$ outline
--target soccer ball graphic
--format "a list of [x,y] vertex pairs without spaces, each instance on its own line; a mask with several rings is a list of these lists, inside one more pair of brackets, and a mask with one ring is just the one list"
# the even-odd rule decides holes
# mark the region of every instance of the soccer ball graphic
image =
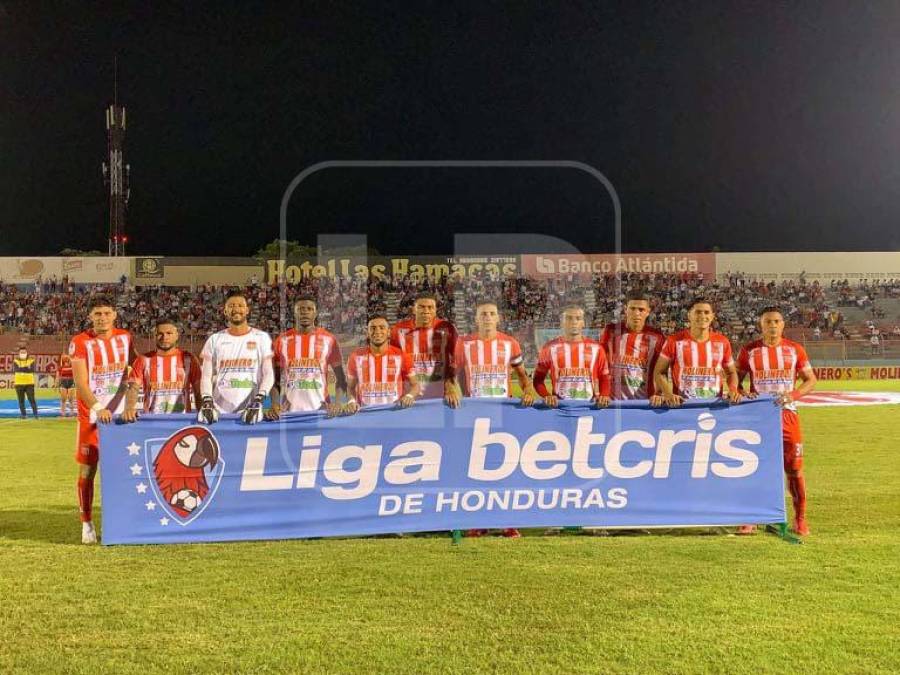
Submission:
[[182,489],[173,495],[169,503],[174,507],[175,507],[187,512],[192,512],[200,504],[201,500],[197,493],[189,489]]

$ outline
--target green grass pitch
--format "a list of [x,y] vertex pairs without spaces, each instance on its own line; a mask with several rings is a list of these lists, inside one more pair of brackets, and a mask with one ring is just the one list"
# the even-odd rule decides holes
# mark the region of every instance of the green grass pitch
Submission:
[[[447,538],[351,539],[169,546],[82,547],[75,505],[72,420],[0,421],[0,672],[168,673],[245,672],[685,672],[826,672],[897,673],[900,667],[900,406],[803,409],[811,537],[799,547],[770,536],[736,537],[705,531],[662,532],[648,535],[546,537],[535,531],[520,540],[470,539],[453,548]],[[821,389],[900,389],[900,381],[885,383],[822,384]]]

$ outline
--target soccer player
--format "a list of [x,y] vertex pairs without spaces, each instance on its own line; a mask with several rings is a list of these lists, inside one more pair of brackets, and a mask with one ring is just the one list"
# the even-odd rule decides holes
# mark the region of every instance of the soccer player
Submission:
[[139,417],[136,408],[139,394],[143,393],[143,411],[147,413],[188,413],[193,411],[193,403],[200,400],[200,363],[190,352],[182,351],[178,346],[180,334],[177,324],[171,319],[163,318],[156,321],[155,332],[156,349],[136,358],[129,375],[125,409],[121,419],[126,422],[134,422]]
[[99,457],[98,423],[107,424],[111,422],[114,414],[121,412],[124,405],[128,367],[134,359],[133,339],[129,331],[115,327],[117,314],[111,299],[105,296],[95,296],[89,303],[89,318],[92,328],[73,337],[68,348],[78,397],[77,438],[75,459],[79,466],[77,490],[82,528],[82,544],[94,544],[98,540],[92,521],[94,483]]
[[647,320],[651,309],[648,294],[642,291],[633,291],[626,297],[625,321],[615,324],[608,324],[602,332],[600,340],[609,361],[612,379],[611,397],[616,400],[649,399],[655,392],[653,372],[665,339],[661,331],[647,324]]
[[[598,342],[584,338],[585,317],[583,308],[579,305],[571,304],[561,308],[561,329],[562,335],[549,341],[540,349],[536,368],[533,375],[534,389],[551,409],[557,407],[559,399],[591,400],[599,407],[605,407],[609,404],[610,386],[610,374],[604,349]],[[552,391],[547,390],[545,380],[549,372],[551,379]]]
[[245,295],[240,291],[232,291],[226,298],[223,312],[229,325],[226,329],[213,334],[207,340],[201,352],[201,403],[197,419],[199,423],[208,424],[217,422],[219,413],[241,413],[241,420],[247,424],[254,424],[262,420],[262,403],[274,383],[272,341],[267,333],[251,327],[248,323],[249,307]]
[[[403,408],[411,406],[420,392],[420,384],[415,374],[411,355],[403,353],[400,349],[389,344],[389,325],[385,316],[377,315],[371,317],[367,324],[367,345],[353,351],[349,356],[347,367],[348,387],[353,396],[344,407],[345,414],[355,414],[362,407],[395,403]],[[408,385],[408,391],[404,392],[404,384]]]
[[[738,359],[738,382],[741,389],[745,376],[750,375],[750,398],[763,394],[774,394],[776,404],[782,407],[783,447],[783,459],[787,482],[794,509],[794,531],[802,537],[810,533],[806,520],[806,500],[805,479],[803,473],[803,447],[800,423],[796,408],[795,401],[813,390],[816,384],[816,379],[810,362],[802,345],[783,337],[785,322],[779,307],[766,307],[760,312],[761,339],[749,343],[741,349]],[[755,530],[755,526],[746,525],[741,528],[740,533],[749,534]],[[795,389],[795,381],[799,378],[802,383]]]
[[422,398],[444,398],[445,402],[452,407],[459,406],[459,393],[454,381],[453,357],[457,339],[457,331],[451,322],[446,319],[437,318],[437,304],[435,295],[424,292],[417,295],[414,301],[412,318],[400,321],[391,329],[390,343],[412,357],[414,372],[422,387]]
[[477,398],[507,398],[512,397],[511,372],[517,376],[522,392],[521,403],[525,406],[531,406],[537,395],[524,367],[521,347],[516,339],[497,330],[501,320],[497,304],[489,299],[476,302],[475,312],[476,332],[458,339],[454,358],[457,378],[462,378],[462,389],[465,396]]
[[[457,342],[455,354],[456,377],[462,377],[463,391],[466,396],[478,398],[507,398],[512,397],[511,372],[517,376],[522,392],[521,402],[523,406],[531,406],[537,395],[524,367],[521,347],[516,339],[499,331],[498,327],[501,319],[497,304],[489,299],[476,302],[475,313],[476,333],[460,338]],[[503,530],[503,537],[516,538],[521,536],[517,528],[507,528]],[[484,530],[469,530],[466,536],[479,537],[488,533]]]
[[60,398],[60,412],[62,417],[75,414],[76,398],[76,392],[74,384],[74,376],[72,368],[71,359],[68,354],[61,354],[57,374],[58,378],[58,386]]
[[331,404],[328,393],[327,371],[330,366],[335,376],[336,393],[347,394],[347,385],[340,348],[336,338],[328,331],[316,325],[317,303],[313,296],[301,296],[293,303],[294,327],[278,336],[274,343],[275,385],[271,392],[272,405],[266,413],[266,419],[275,420],[285,411],[313,411],[326,407],[330,415],[338,413],[338,404]]
[[[738,388],[737,374],[730,344],[727,337],[710,329],[716,315],[711,300],[697,297],[693,300],[688,309],[689,328],[668,336],[654,368],[654,378],[656,391],[649,401],[652,406],[678,407],[687,399],[709,400],[721,397],[723,393],[723,373],[727,384],[726,400],[733,403],[739,402],[742,396]],[[671,366],[671,383],[666,376]]]

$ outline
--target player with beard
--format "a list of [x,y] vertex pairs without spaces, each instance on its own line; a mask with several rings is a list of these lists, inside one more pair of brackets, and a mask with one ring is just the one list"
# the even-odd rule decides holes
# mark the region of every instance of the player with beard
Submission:
[[272,406],[266,413],[266,419],[275,420],[285,411],[314,411],[325,407],[331,416],[339,411],[339,405],[331,402],[328,393],[327,371],[330,366],[334,373],[336,392],[346,396],[347,384],[342,362],[340,347],[334,335],[317,324],[317,302],[313,296],[301,296],[293,303],[294,327],[278,336],[274,343],[275,384],[271,392]]
[[[360,408],[375,405],[395,404],[403,408],[411,406],[420,392],[420,385],[413,370],[412,356],[404,354],[400,349],[389,344],[389,326],[385,316],[375,315],[370,318],[367,324],[367,345],[353,351],[348,359],[347,372],[349,390],[353,396],[344,407],[344,414],[355,414]],[[409,390],[404,394],[404,383],[408,384]]]
[[117,313],[111,299],[105,296],[91,298],[89,305],[89,318],[92,328],[73,337],[68,348],[78,399],[76,461],[79,465],[77,488],[80,516],[82,523],[82,544],[93,544],[97,542],[97,535],[92,522],[92,509],[95,477],[99,460],[99,436],[97,423],[108,424],[113,421],[113,414],[121,412],[125,404],[126,381],[129,365],[134,359],[133,339],[129,331],[115,327]]
[[190,352],[181,350],[178,346],[180,332],[176,323],[167,317],[156,321],[155,338],[156,349],[138,357],[133,364],[129,378],[125,409],[121,419],[126,422],[135,422],[139,416],[136,408],[139,395],[143,394],[143,413],[188,413],[193,411],[193,404],[200,401],[200,363]]
[[223,312],[228,323],[227,328],[212,335],[208,338],[201,352],[201,403],[197,419],[202,424],[212,424],[218,420],[219,413],[241,413],[241,420],[247,424],[255,424],[263,418],[262,405],[264,400],[274,383],[272,341],[268,334],[248,325],[249,307],[245,295],[239,291],[232,291],[226,298]]

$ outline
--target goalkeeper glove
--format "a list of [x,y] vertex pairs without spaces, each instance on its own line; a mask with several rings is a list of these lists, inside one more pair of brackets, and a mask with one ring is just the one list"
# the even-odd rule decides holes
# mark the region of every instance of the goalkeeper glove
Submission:
[[207,396],[202,398],[197,417],[197,421],[202,424],[212,424],[218,421],[219,416],[217,411],[214,406],[213,397]]
[[264,398],[263,394],[257,394],[241,415],[241,421],[245,424],[253,425],[260,421],[263,416],[263,408],[262,406]]

